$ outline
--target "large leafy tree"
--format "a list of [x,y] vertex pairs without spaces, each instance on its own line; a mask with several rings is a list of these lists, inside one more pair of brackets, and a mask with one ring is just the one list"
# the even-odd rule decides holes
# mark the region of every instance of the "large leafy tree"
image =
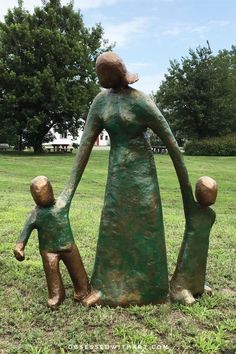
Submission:
[[53,126],[60,131],[66,129],[75,136],[81,123],[81,119],[85,119],[90,104],[99,89],[96,79],[95,68],[95,61],[98,55],[105,49],[106,43],[103,39],[103,30],[101,26],[97,25],[91,29],[86,28],[80,12],[74,10],[72,2],[63,7],[59,0],[44,0],[42,7],[35,8],[32,15],[23,8],[23,1],[18,1],[18,6],[8,11],[4,22],[0,23],[0,114],[2,125],[15,132],[19,137],[20,145],[23,137],[27,144],[33,146],[35,152],[41,152],[43,143],[47,138],[50,130]]
[[164,112],[178,138],[195,138],[199,139],[212,136],[218,136],[236,131],[236,101],[235,97],[236,93],[236,52],[234,47],[229,51],[223,51],[214,56],[208,43],[207,47],[199,47],[195,50],[189,50],[189,56],[182,58],[180,63],[175,60],[170,62],[170,66],[163,82],[154,97],[157,103]]

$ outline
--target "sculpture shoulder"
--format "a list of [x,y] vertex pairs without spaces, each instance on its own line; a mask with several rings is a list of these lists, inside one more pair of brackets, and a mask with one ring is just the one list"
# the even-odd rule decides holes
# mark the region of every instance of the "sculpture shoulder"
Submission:
[[52,205],[47,207],[36,207],[36,218],[35,225],[36,223],[36,228],[45,229],[51,225],[55,224],[58,220],[62,220],[64,217],[68,215],[69,211],[69,206],[68,202],[66,205],[66,202],[63,197],[59,196],[55,201],[56,202]]
[[140,99],[147,100],[151,99],[150,98],[148,95],[141,91],[133,88],[129,88],[129,90],[131,94],[132,95]]
[[148,107],[153,109],[154,107],[157,108],[156,104],[155,103],[150,96],[149,96],[141,91],[135,90],[136,91],[135,93],[137,97],[137,98],[144,107],[148,108]]
[[92,106],[96,106],[96,107],[102,104],[103,104],[104,100],[106,100],[108,95],[109,95],[109,90],[104,90],[99,93],[97,95],[94,99],[92,103]]
[[155,119],[161,115],[161,113],[155,103],[152,98],[141,91],[133,89],[132,88],[131,94],[135,99],[135,106],[138,107],[140,112],[144,115],[147,123],[148,121],[147,119],[153,120],[154,117]]
[[100,115],[104,111],[104,107],[108,104],[113,104],[115,105],[120,102],[119,99],[121,99],[126,105],[130,105],[130,107],[134,107],[142,114],[149,114],[152,116],[154,111],[158,110],[153,100],[147,95],[141,91],[135,89],[128,86],[127,88],[119,89],[107,89],[100,92],[95,98],[92,104],[90,113],[96,113],[96,115]]
[[127,88],[119,89],[106,89],[102,90],[95,98],[94,97],[93,104],[99,104],[100,102],[104,102],[104,100],[106,100],[110,97],[117,96],[115,95],[120,95],[124,97],[129,98],[135,99],[147,102],[153,102],[151,98],[147,95],[141,91],[138,90],[130,87],[128,86]]
[[65,200],[61,197],[60,196],[56,198],[54,206],[55,209],[60,209],[65,207],[66,205],[66,204]]
[[93,120],[101,117],[103,110],[105,103],[106,105],[107,99],[107,94],[109,93],[105,92],[108,90],[103,90],[105,91],[101,91],[94,99],[90,107],[88,118]]
[[27,223],[32,225],[33,223],[34,225],[37,219],[39,207],[35,205],[32,209],[30,213],[28,215],[27,219]]
[[208,210],[209,217],[212,223],[212,226],[214,224],[216,217],[216,212],[210,207],[207,208]]
[[63,215],[68,214],[69,210],[69,205],[66,200],[63,196],[64,195],[61,195],[55,199],[55,203],[54,204],[51,208],[51,213],[54,215],[60,214]]

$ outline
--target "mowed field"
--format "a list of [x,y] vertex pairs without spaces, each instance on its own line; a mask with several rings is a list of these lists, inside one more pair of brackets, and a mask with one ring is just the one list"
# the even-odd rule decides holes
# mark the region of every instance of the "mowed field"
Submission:
[[[56,195],[60,193],[70,173],[75,154],[50,154],[43,156],[35,156],[31,154],[7,154],[1,153],[0,159],[0,353],[30,353],[34,354],[73,353],[216,353],[235,353],[236,307],[235,254],[236,246],[236,157],[184,157],[193,187],[200,176],[207,175],[216,179],[219,187],[217,202],[213,207],[217,214],[217,220],[211,232],[206,281],[214,290],[214,296],[203,296],[197,303],[190,307],[175,304],[111,309],[99,307],[88,309],[72,301],[73,289],[70,279],[63,264],[61,269],[67,295],[65,301],[57,311],[51,311],[46,307],[47,289],[41,259],[39,254],[37,236],[35,232],[31,235],[25,251],[26,255],[25,261],[20,263],[14,259],[12,251],[27,215],[34,204],[29,189],[30,180],[38,175],[47,175],[51,181]],[[87,271],[90,277],[92,272],[101,211],[103,204],[109,151],[93,151],[86,169],[73,201],[70,216],[73,232]],[[161,192],[165,225],[169,272],[171,276],[174,270],[184,231],[184,221],[182,203],[177,179],[169,155],[155,155],[157,170]]]

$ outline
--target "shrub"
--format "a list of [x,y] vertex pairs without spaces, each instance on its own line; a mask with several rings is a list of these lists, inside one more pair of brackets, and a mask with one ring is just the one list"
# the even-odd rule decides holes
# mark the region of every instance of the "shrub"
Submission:
[[205,156],[236,156],[236,135],[233,134],[221,137],[208,138],[200,140],[196,140],[190,141],[185,144],[185,153],[186,155]]

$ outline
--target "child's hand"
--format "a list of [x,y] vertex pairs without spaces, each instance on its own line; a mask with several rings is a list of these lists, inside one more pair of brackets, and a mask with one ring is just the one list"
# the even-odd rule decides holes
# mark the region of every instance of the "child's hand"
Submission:
[[19,261],[23,261],[25,259],[24,250],[24,244],[22,243],[17,243],[15,247],[14,252],[15,258]]

